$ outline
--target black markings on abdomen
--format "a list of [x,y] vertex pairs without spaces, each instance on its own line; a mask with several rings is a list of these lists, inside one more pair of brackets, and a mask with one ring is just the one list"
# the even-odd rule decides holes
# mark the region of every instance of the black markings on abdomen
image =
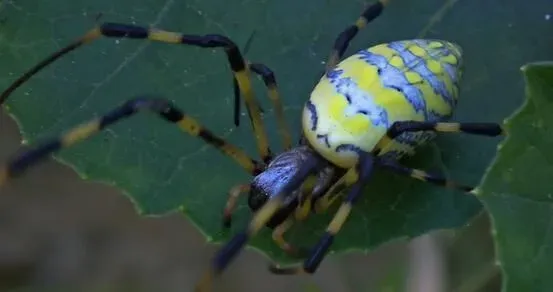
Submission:
[[347,91],[345,94],[344,92],[344,95],[348,104],[351,105],[352,103],[352,99],[350,95],[349,93],[348,95]]
[[316,130],[318,122],[318,116],[317,111],[315,106],[312,102],[308,100],[306,104],[307,109],[308,109],[311,114],[311,130],[314,131]]
[[322,139],[327,147],[330,148],[331,148],[331,146],[329,141],[328,134],[317,134],[317,139],[321,140]]
[[359,153],[362,151],[359,147],[352,144],[342,144],[336,147],[336,152],[352,152]]

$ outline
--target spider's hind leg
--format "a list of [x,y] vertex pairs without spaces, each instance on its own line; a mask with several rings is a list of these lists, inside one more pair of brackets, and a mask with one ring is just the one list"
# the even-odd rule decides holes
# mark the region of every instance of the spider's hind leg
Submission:
[[355,23],[349,26],[341,32],[335,41],[334,46],[326,65],[326,71],[330,70],[336,66],[343,56],[352,39],[357,35],[357,33],[369,23],[378,18],[390,0],[377,0],[377,2],[370,5],[366,8],[360,16]]

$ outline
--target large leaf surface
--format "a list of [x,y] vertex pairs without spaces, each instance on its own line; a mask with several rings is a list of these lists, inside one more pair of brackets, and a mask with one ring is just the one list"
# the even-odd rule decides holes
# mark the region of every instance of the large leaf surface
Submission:
[[[157,0],[113,1],[41,1],[20,0],[2,2],[0,13],[0,85],[3,89],[19,74],[47,55],[92,27],[98,14],[102,13],[102,20],[135,23],[188,33],[224,33],[243,47],[251,39],[247,59],[265,63],[276,71],[287,116],[297,138],[300,131],[300,110],[314,85],[337,34],[358,17],[364,3],[353,1],[221,1],[213,0],[191,1]],[[126,99],[143,93],[154,93],[167,97],[216,132],[255,155],[255,145],[248,125],[232,129],[232,84],[225,56],[221,51],[136,41],[103,39],[73,53],[40,74],[14,94],[7,108],[19,122],[26,142],[33,143],[56,134],[91,117],[100,115]],[[512,0],[499,3],[477,0],[447,1],[439,0],[417,1],[395,0],[379,20],[361,32],[351,45],[349,52],[382,42],[417,37],[440,38],[458,42],[465,49],[466,67],[461,99],[455,119],[466,121],[500,121],[523,101],[523,84],[517,69],[529,60],[549,56],[553,50],[543,37],[553,35],[553,26],[543,15],[551,5],[549,0],[534,0],[533,4]],[[112,127],[103,134],[58,155],[59,159],[73,166],[84,177],[113,184],[124,190],[143,214],[162,214],[182,206],[186,213],[212,241],[218,242],[228,237],[221,227],[221,210],[225,204],[227,190],[234,184],[246,182],[250,179],[238,166],[214,150],[148,114]],[[478,200],[455,191],[449,191],[385,173],[378,173],[367,189],[366,194],[333,246],[333,250],[370,249],[395,238],[415,236],[433,229],[461,226],[482,208]],[[410,164],[444,172],[460,181],[476,183],[495,153],[496,139],[445,134],[419,154]],[[311,245],[330,219],[331,214],[316,217],[291,232],[291,241]],[[288,259],[272,243],[267,230],[250,243],[281,263]],[[244,226],[251,215],[243,202],[235,217],[234,231]],[[267,110],[266,119],[274,149],[280,150],[272,112]],[[271,109],[259,81],[256,89],[264,109]]]
[[506,124],[509,136],[500,146],[497,157],[484,178],[480,191],[482,199],[492,218],[498,261],[504,273],[504,291],[552,291],[553,281],[550,276],[553,271],[550,264],[553,260],[553,187],[551,180],[553,173],[553,155],[551,151],[553,140],[553,62],[528,64],[523,70],[527,85],[527,99],[524,105]]

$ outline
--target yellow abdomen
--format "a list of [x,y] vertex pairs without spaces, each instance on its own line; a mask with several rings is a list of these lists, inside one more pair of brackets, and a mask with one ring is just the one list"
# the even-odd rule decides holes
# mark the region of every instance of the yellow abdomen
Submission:
[[[411,120],[420,121],[441,121],[449,118],[456,104],[459,90],[458,86],[462,70],[462,53],[460,47],[452,43],[439,40],[426,40],[418,39],[381,44],[359,52],[344,60],[320,79],[303,110],[303,130],[305,136],[313,148],[330,161],[340,167],[353,167],[358,157],[351,149],[358,148],[370,152],[394,122]],[[419,133],[405,133],[397,137],[394,142],[381,151],[381,155],[390,155],[397,159],[405,154],[411,154],[417,146],[433,138],[434,132],[421,132]]]

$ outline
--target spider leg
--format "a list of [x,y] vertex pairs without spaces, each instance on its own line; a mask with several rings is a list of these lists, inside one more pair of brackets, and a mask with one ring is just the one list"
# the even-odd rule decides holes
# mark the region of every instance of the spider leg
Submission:
[[[305,253],[303,249],[297,248],[292,245],[285,240],[284,235],[294,223],[294,221],[300,221],[304,220],[308,217],[310,210],[310,202],[309,197],[307,197],[304,204],[298,204],[298,205],[293,216],[290,216],[285,220],[274,228],[272,235],[273,241],[282,249],[291,256],[299,256]],[[249,184],[241,184],[233,187],[229,192],[229,197],[224,211],[223,222],[223,226],[228,229],[231,225],[232,213],[236,207],[236,203],[240,195],[243,195],[250,191],[251,185]]]
[[275,227],[272,233],[272,238],[275,243],[283,250],[289,255],[293,257],[301,257],[307,253],[305,249],[296,247],[285,240],[284,235],[294,224],[294,220],[293,215],[279,225]]
[[230,229],[232,220],[232,214],[236,206],[239,197],[248,193],[251,187],[250,184],[239,184],[230,189],[228,198],[223,214],[223,226]]
[[284,150],[288,150],[292,148],[291,136],[284,114],[284,110],[282,105],[278,91],[276,79],[274,72],[267,66],[259,63],[251,63],[250,66],[251,71],[261,76],[268,90],[268,95],[271,101],[276,114],[277,122],[278,129],[283,141]]
[[391,126],[384,137],[380,140],[376,146],[377,149],[382,149],[396,137],[405,132],[428,131],[458,133],[462,133],[487,136],[493,136],[491,137],[506,135],[505,129],[500,124],[494,123],[478,123],[440,122],[403,121],[398,121]]
[[308,198],[301,198],[300,202],[298,202],[298,205],[296,209],[295,208],[294,216],[297,221],[302,221],[306,219],[310,214],[311,208],[312,208],[312,204],[311,197],[306,197]]
[[[234,102],[234,108],[233,117],[235,126],[238,127],[240,126],[241,103],[240,96],[240,89],[237,81],[233,77],[233,82]],[[260,104],[259,104],[257,98],[255,101],[258,107],[261,114],[265,113],[264,112],[264,111]]]
[[314,201],[314,211],[319,214],[325,212],[337,199],[342,197],[344,190],[356,182],[357,176],[353,169],[350,169],[342,176],[321,196],[316,197]]
[[210,267],[203,275],[196,286],[195,291],[199,292],[210,291],[214,278],[218,277],[236,257],[246,244],[248,240],[258,232],[284,204],[285,198],[295,190],[300,188],[305,179],[315,170],[321,167],[320,162],[317,158],[312,158],[304,163],[301,167],[296,176],[295,176],[283,186],[280,193],[270,198],[254,215],[247,228],[233,236],[226,244],[219,249],[212,260]]
[[285,275],[296,274],[312,274],[317,270],[320,264],[327,253],[332,243],[335,236],[347,220],[352,209],[353,205],[362,193],[361,191],[371,175],[375,164],[375,160],[373,155],[365,152],[360,152],[357,165],[349,170],[344,176],[347,177],[343,180],[351,187],[348,193],[334,217],[328,226],[326,231],[317,244],[311,249],[309,257],[304,261],[303,265],[299,265],[290,267],[282,267],[272,264],[269,269],[272,273]]
[[385,168],[393,172],[416,179],[422,181],[431,183],[440,186],[447,188],[456,189],[468,193],[472,193],[474,187],[470,186],[461,185],[438,174],[432,174],[422,170],[418,169],[410,168],[402,165],[398,162],[390,159],[382,159],[377,162],[377,166]]
[[116,23],[103,23],[99,27],[92,29],[80,38],[67,46],[54,53],[25,73],[18,79],[0,95],[0,105],[4,102],[11,93],[32,76],[56,60],[79,47],[102,37],[140,39],[146,39],[171,44],[181,44],[194,46],[204,48],[223,48],[227,56],[230,66],[239,89],[241,93],[244,97],[260,154],[263,161],[267,163],[271,159],[272,155],[258,105],[255,99],[251,84],[248,67],[238,47],[232,40],[225,36],[216,34],[202,35],[197,35],[185,34],[126,24]]
[[308,250],[302,247],[295,246],[289,243],[284,239],[284,235],[292,226],[296,222],[300,222],[306,220],[311,213],[314,196],[312,192],[317,192],[314,188],[315,181],[308,182],[309,179],[314,179],[311,177],[305,181],[304,186],[305,188],[302,194],[298,199],[298,204],[293,215],[275,228],[272,234],[272,238],[277,244],[282,249],[291,256],[298,257],[303,257],[308,254]]
[[339,62],[352,39],[357,35],[357,33],[369,23],[374,20],[379,16],[380,16],[385,7],[391,0],[377,0],[377,2],[370,5],[366,8],[360,16],[355,23],[349,26],[339,34],[335,41],[334,45],[333,50],[327,62],[326,69],[328,71],[336,66],[337,63]]
[[[246,195],[250,192],[251,188],[251,184],[240,184],[235,186],[229,191],[229,195],[223,214],[223,227],[227,228],[231,228],[232,218],[232,214],[236,206],[238,200],[241,195]],[[295,220],[302,220],[306,218],[309,214],[310,208],[309,204],[306,204],[303,202],[308,201],[309,195],[300,195],[298,206],[295,210]],[[309,189],[306,185],[310,178],[306,178],[306,183],[302,184],[304,188]]]
[[293,225],[294,221],[292,217],[290,217],[276,227],[275,228],[272,233],[272,238],[275,243],[283,250],[287,253],[293,256],[296,252],[292,246],[292,245],[287,242],[284,237],[284,235],[290,228]]
[[264,164],[250,158],[244,151],[220,138],[204,127],[197,121],[183,112],[166,99],[145,97],[141,97],[129,100],[101,117],[80,125],[66,132],[59,137],[40,144],[14,157],[5,165],[0,167],[0,186],[4,184],[7,180],[20,174],[33,165],[46,158],[52,153],[71,146],[102,131],[107,127],[126,118],[128,118],[139,112],[146,111],[154,112],[167,121],[175,124],[184,131],[193,136],[197,136],[205,142],[211,145],[223,153],[232,158],[250,174],[255,175],[263,170]]

